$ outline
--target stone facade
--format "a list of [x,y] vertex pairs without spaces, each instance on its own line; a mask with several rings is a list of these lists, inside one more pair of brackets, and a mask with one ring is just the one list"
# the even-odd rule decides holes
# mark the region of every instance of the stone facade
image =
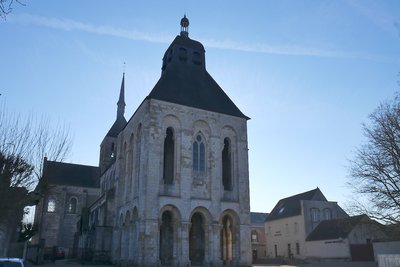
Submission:
[[[124,121],[123,110],[125,104],[123,100],[124,79],[118,104],[117,120],[104,139],[101,146],[100,164],[102,174],[100,180],[103,195],[114,190],[113,197],[107,197],[105,202],[98,200],[91,208],[91,217],[96,213],[106,217],[96,223],[94,228],[103,227],[112,227],[111,256],[114,263],[126,263],[141,266],[218,266],[222,265],[251,266],[250,220],[248,158],[247,119],[205,70],[204,48],[199,42],[189,39],[187,30],[188,21],[185,17],[181,22],[181,35],[176,37],[168,49],[163,59],[162,74],[160,80],[149,95],[141,104],[127,123],[119,129],[117,137],[110,134],[118,123]],[[113,203],[114,209],[110,207],[108,202]]]

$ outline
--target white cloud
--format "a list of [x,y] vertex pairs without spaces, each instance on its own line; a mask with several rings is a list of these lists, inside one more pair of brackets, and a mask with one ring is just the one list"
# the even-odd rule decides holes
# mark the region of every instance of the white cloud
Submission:
[[[123,29],[104,25],[98,26],[82,22],[69,19],[50,18],[26,14],[10,16],[9,22],[26,24],[68,31],[81,31],[94,34],[105,35],[139,41],[155,43],[164,43],[169,44],[174,37],[173,35],[159,33],[155,34]],[[342,58],[360,58],[376,60],[386,60],[379,58],[373,57],[369,55],[357,52],[347,52],[331,50],[327,50],[309,47],[305,47],[293,45],[271,45],[260,43],[248,43],[229,40],[215,40],[211,39],[202,41],[206,47],[258,53],[284,55],[323,57]]]
[[173,37],[171,35],[161,34],[157,34],[155,35],[137,31],[132,31],[113,27],[109,26],[97,26],[82,22],[68,19],[50,18],[38,16],[23,14],[10,17],[8,21],[13,22],[33,25],[68,31],[80,31],[102,35],[106,35],[111,36],[139,41],[143,41],[155,43],[169,43]]

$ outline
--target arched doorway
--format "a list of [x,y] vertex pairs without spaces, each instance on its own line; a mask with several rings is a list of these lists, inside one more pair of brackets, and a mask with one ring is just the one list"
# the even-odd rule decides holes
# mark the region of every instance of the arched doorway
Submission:
[[232,219],[229,215],[225,215],[222,220],[222,227],[220,235],[221,249],[221,258],[223,262],[224,265],[229,265],[231,262],[233,258],[233,238],[232,223]]
[[203,265],[205,254],[205,240],[204,221],[203,216],[198,212],[193,214],[191,221],[191,225],[189,235],[189,258],[191,262],[191,265]]
[[162,265],[173,265],[174,238],[174,231],[172,221],[172,214],[170,211],[166,211],[162,214],[160,230],[159,255],[160,260]]

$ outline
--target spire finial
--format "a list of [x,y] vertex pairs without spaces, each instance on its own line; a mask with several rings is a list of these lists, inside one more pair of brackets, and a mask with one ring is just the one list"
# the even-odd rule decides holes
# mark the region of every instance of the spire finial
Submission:
[[[124,80],[125,72],[124,70],[121,85],[120,93],[119,95],[119,99],[117,103],[117,118],[121,116],[123,117],[124,115],[125,109],[126,103],[125,105],[124,94]],[[124,61],[124,65],[125,67],[125,63]]]
[[183,36],[188,37],[188,33],[189,21],[186,16],[186,14],[183,15],[185,16],[181,19],[180,23],[181,27],[181,30],[180,35]]

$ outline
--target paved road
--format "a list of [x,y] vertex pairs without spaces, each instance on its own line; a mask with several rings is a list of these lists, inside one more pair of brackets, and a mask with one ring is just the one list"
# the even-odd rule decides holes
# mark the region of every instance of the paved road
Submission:
[[[319,262],[314,262],[306,264],[300,265],[254,265],[254,267],[378,267],[378,264],[375,262],[355,262],[333,261],[317,261]],[[76,262],[72,261],[63,260],[59,260],[52,263],[45,263],[44,267],[110,267],[110,265],[87,265],[89,264],[82,265]]]

